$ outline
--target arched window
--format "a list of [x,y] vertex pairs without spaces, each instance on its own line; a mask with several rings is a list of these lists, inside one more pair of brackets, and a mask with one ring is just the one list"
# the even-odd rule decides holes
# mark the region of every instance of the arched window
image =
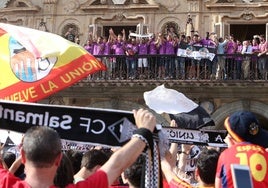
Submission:
[[173,22],[167,22],[162,26],[161,31],[162,33],[166,35],[169,34],[175,35],[179,36],[180,30],[180,28],[176,22],[172,21]]
[[69,29],[69,28],[73,28],[74,35],[77,37],[78,37],[79,31],[79,29],[77,25],[71,23],[66,25],[65,25],[62,30],[61,34],[64,38],[64,36],[67,32]]

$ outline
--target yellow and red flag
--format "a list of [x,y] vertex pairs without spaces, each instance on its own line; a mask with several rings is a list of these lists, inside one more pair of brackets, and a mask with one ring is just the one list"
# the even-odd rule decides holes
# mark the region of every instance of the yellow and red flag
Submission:
[[93,56],[86,51],[82,46],[69,41],[58,35],[29,28],[0,23],[0,99],[18,101],[34,102],[42,99],[71,85],[85,77],[99,70],[106,70],[106,67]]

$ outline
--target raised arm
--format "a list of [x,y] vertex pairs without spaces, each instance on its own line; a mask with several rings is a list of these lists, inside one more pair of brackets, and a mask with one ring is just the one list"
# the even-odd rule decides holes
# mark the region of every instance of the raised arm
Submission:
[[3,155],[2,156],[4,145],[3,143],[2,145],[0,141],[0,166],[7,170],[8,170],[8,168],[2,157]]
[[124,28],[122,31],[123,41],[126,41],[126,33]]
[[153,114],[148,111],[149,110],[139,109],[140,110],[135,110],[133,111],[135,120],[137,127],[145,134],[141,134],[141,137],[140,137],[132,137],[130,141],[112,155],[110,158],[101,168],[107,175],[109,185],[111,185],[120,175],[123,171],[133,163],[134,163],[137,158],[142,152],[144,149],[146,145],[145,141],[140,138],[142,137],[145,138],[149,136],[151,136],[156,124],[156,119]]
[[21,156],[19,156],[12,164],[9,169],[9,172],[13,174],[17,171],[22,163],[21,160]]
[[[171,161],[170,161],[172,166],[175,167],[176,167],[177,156],[178,150],[178,143],[172,143],[171,142],[169,151],[171,155]],[[170,127],[177,127],[175,120],[171,120],[170,125]]]
[[112,40],[116,40],[117,38],[117,37],[114,32],[112,28],[110,28],[109,31],[109,36],[111,39]]

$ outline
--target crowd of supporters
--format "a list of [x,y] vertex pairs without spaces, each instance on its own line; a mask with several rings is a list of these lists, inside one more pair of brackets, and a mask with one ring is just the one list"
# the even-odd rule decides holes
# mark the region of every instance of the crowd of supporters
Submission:
[[[111,27],[109,31],[109,37],[95,36],[90,32],[86,44],[82,44],[86,50],[102,61],[107,67],[108,70],[89,78],[92,79],[219,79],[260,79],[267,80],[267,58],[268,46],[264,35],[255,35],[250,39],[242,41],[236,39],[233,35],[222,37],[218,36],[214,33],[207,32],[206,36],[202,37],[196,32],[191,36],[187,36],[183,34],[178,34],[174,32],[174,28],[170,27],[166,33],[151,33],[144,35],[139,35],[131,32],[127,35],[125,30],[116,35]],[[207,57],[199,58],[194,58],[190,55],[179,55],[178,50],[184,50],[197,51],[206,49],[205,53],[210,53],[215,55],[211,59]]]
[[[51,128],[46,126],[33,126],[25,133],[20,146],[20,155],[16,158],[16,154],[6,149],[4,150],[6,144],[0,144],[0,187],[7,188],[13,187],[18,188],[28,187],[37,188],[57,187],[58,188],[83,188],[87,187],[110,188],[137,188],[141,187],[148,188],[206,188],[247,187],[242,183],[247,182],[249,188],[268,187],[268,175],[267,168],[268,156],[267,149],[268,145],[266,139],[268,135],[268,131],[263,129],[255,115],[251,112],[247,111],[238,111],[225,118],[224,125],[227,131],[224,141],[228,147],[219,148],[211,146],[199,146],[186,144],[170,143],[163,140],[166,138],[159,136],[157,142],[155,142],[153,132],[156,125],[156,117],[147,110],[141,109],[134,111],[135,120],[141,125],[147,125],[134,130],[131,138],[124,146],[115,148],[104,148],[96,145],[83,153],[72,149],[63,152],[60,138],[57,132]],[[237,176],[233,173],[234,165],[248,169],[249,177],[243,178],[245,172]],[[171,120],[170,126],[174,128],[178,126],[175,120]],[[167,143],[161,144],[162,141]]]

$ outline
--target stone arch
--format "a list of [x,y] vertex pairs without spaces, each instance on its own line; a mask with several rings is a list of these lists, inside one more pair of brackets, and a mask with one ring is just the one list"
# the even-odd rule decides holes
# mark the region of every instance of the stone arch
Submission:
[[66,33],[69,27],[73,27],[76,34],[76,36],[82,35],[81,34],[81,27],[80,29],[81,24],[78,20],[74,19],[66,19],[65,21],[61,23],[58,29],[57,33],[62,36]]
[[237,101],[230,103],[224,105],[215,111],[212,115],[213,120],[215,121],[216,127],[213,128],[216,129],[224,129],[223,124],[226,117],[235,112],[241,110],[247,110],[253,112],[257,117],[260,121],[263,127],[267,129],[268,129],[268,125],[265,123],[263,122],[267,122],[268,118],[268,105],[264,103],[257,101],[243,100],[239,100],[241,101]]
[[157,28],[156,28],[158,32],[166,33],[166,30],[168,26],[173,26],[175,27],[175,31],[179,34],[181,32],[182,32],[183,25],[182,25],[184,22],[178,18],[176,17],[167,17],[163,19],[157,24],[155,24],[161,27]]
[[167,34],[170,27],[173,27],[175,31],[175,32],[177,35],[181,32],[180,28],[176,22],[172,21],[168,22],[166,22],[161,28],[161,32]]
[[122,12],[118,12],[112,15],[104,15],[98,16],[94,18],[93,19],[93,23],[97,23],[97,24],[101,21],[123,21],[130,20],[128,21],[134,20],[138,20],[140,23],[142,20],[142,23],[146,23],[146,19],[145,15],[139,14],[137,14],[133,15]]
[[33,3],[31,1],[27,0],[16,0],[18,1],[14,1],[16,2],[14,3],[16,7],[33,7]]
[[1,23],[8,23],[8,19],[4,17],[1,17],[0,20]]

